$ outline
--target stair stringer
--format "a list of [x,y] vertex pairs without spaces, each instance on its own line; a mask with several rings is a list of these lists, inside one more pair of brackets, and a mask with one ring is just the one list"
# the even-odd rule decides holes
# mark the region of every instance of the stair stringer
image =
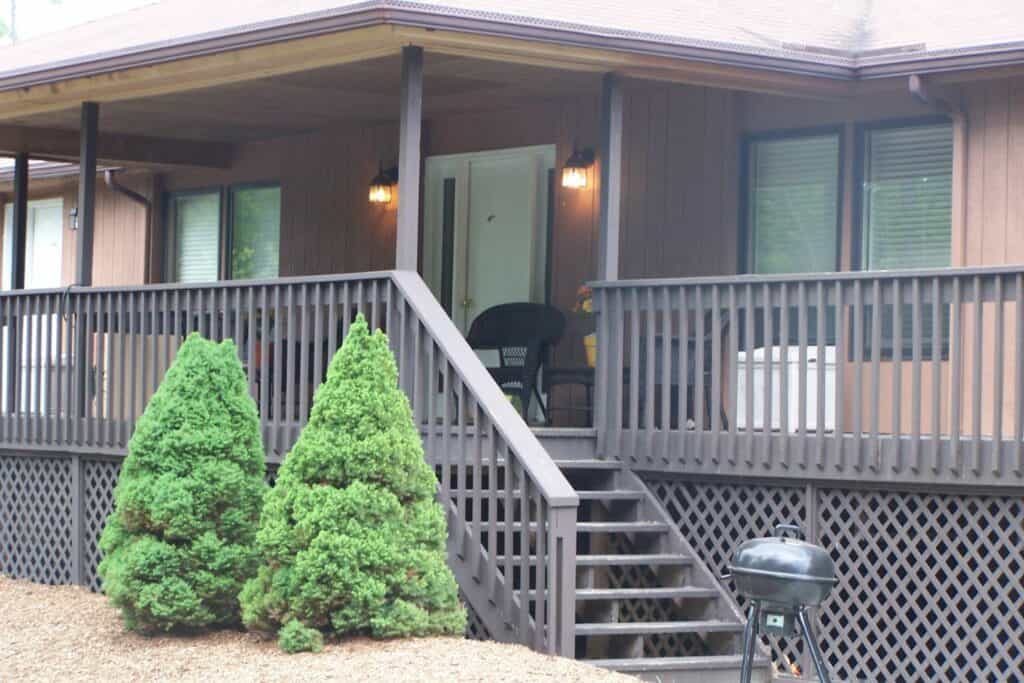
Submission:
[[468,523],[461,518],[453,501],[447,501],[446,507],[448,523],[447,562],[466,601],[476,614],[494,640],[501,642],[518,643],[528,645],[534,641],[534,621],[532,617],[528,618],[528,634],[520,633],[520,600],[517,590],[513,595],[509,614],[496,598],[504,593],[505,578],[500,566],[496,571],[493,588],[486,585],[481,569],[489,564],[487,550],[476,536]]

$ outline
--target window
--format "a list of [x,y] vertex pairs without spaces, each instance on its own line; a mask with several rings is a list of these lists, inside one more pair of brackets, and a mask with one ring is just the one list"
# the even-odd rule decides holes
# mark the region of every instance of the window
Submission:
[[[253,278],[276,277],[279,273],[280,223],[280,187],[275,185],[261,185],[178,193],[170,194],[168,204],[168,224],[171,228],[170,279],[181,282],[205,282],[228,278]],[[223,197],[228,197],[231,210],[224,212]],[[230,246],[229,259],[223,256],[225,241]],[[229,217],[226,230],[224,226],[225,212]]]
[[221,193],[215,192],[181,194],[173,195],[170,202],[171,221],[174,237],[173,279],[182,282],[217,281],[219,272]]
[[863,266],[869,270],[904,269],[926,267],[945,267],[951,265],[952,167],[952,130],[949,123],[932,125],[869,129],[864,132],[863,147],[864,170],[861,215]]
[[[943,122],[921,125],[872,127],[862,130],[863,181],[860,206],[861,262],[865,270],[884,270],[946,267],[951,265],[952,185],[953,144],[951,123]],[[893,305],[886,305],[881,316],[882,357],[893,358],[894,314]],[[935,311],[929,305],[921,308],[921,352],[924,357],[932,357],[932,330]],[[913,352],[913,321],[911,305],[905,305],[901,311],[902,357],[909,358]],[[950,310],[943,306],[939,309],[943,348],[938,350],[943,357],[948,357]],[[871,311],[865,309],[865,350],[870,355]]]
[[232,190],[231,197],[232,216],[230,277],[234,279],[244,279],[276,277],[279,273],[280,229],[280,188],[275,186],[237,188]]
[[837,132],[813,134],[755,138],[747,143],[747,211],[746,222],[749,236],[748,271],[756,273],[828,272],[836,269],[838,251],[840,175],[840,136]]

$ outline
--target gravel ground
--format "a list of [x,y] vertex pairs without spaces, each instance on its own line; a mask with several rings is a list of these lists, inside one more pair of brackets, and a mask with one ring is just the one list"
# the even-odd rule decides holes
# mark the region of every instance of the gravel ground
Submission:
[[71,586],[47,586],[0,577],[0,681],[327,681],[590,681],[627,682],[635,679],[600,670],[572,660],[543,656],[522,647],[454,638],[426,638],[386,641],[355,639],[327,645],[322,653],[290,655],[278,651],[276,644],[242,632],[220,632],[197,636],[166,636],[148,638],[125,632],[116,613],[102,596]]

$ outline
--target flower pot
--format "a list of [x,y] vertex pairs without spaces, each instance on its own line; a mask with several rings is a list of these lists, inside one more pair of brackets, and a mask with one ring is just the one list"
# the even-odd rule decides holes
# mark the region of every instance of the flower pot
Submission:
[[597,338],[596,333],[591,333],[583,336],[583,341],[587,366],[593,368],[596,366],[597,354]]

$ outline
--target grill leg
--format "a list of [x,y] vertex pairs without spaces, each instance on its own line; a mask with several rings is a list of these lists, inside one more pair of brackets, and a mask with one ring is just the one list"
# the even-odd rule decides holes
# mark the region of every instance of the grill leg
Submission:
[[830,683],[830,678],[812,631],[806,609],[800,609],[798,613],[798,618],[804,638],[812,658],[816,671],[820,683]]
[[752,676],[752,669],[757,630],[757,623],[759,619],[760,609],[760,603],[757,601],[751,601],[748,609],[747,618],[747,623],[744,630],[744,639],[743,644],[744,648],[740,679],[740,683],[750,683]]

